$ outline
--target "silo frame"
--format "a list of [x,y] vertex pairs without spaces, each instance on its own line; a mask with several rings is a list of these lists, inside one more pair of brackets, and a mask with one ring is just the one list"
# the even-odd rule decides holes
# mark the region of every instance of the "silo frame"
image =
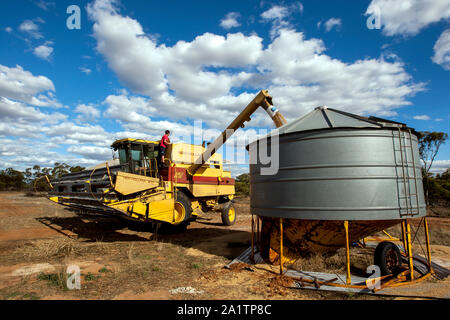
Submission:
[[[375,238],[377,239],[366,238],[362,239],[365,247],[365,242],[370,241],[379,240],[378,244],[384,241],[399,241],[407,244],[404,248],[404,253],[408,258],[408,269],[396,275],[391,274],[375,278],[369,278],[373,281],[380,281],[380,287],[372,289],[374,293],[383,289],[393,287],[398,287],[417,283],[422,281],[435,274],[431,262],[431,254],[429,232],[427,218],[423,216],[415,233],[417,233],[423,220],[424,224],[424,230],[427,252],[428,272],[417,279],[414,276],[414,269],[412,249],[411,230],[410,219],[405,219],[401,222],[402,226],[402,238],[398,239],[391,236],[384,230],[383,231],[389,238]],[[343,224],[346,237],[346,284],[344,285],[327,281],[314,280],[314,285],[319,287],[323,285],[335,287],[339,287],[357,289],[368,289],[367,280],[365,286],[351,284],[350,259],[350,244],[348,240],[349,221],[344,219]],[[253,214],[251,214],[251,249],[250,260],[253,264],[255,262],[254,258],[255,254],[254,248],[256,243],[258,243],[259,234],[259,217],[257,214],[257,229],[256,238],[257,242],[255,243],[254,221]],[[284,272],[283,239],[283,218],[280,218],[280,254],[279,256],[280,276],[283,276]],[[311,280],[304,278],[296,279],[307,283]],[[387,281],[381,284],[382,279]],[[407,277],[409,274],[409,280]]]
[[[390,279],[381,289],[387,286],[400,286],[424,280],[434,273],[431,263],[431,255],[428,225],[426,217],[426,207],[424,208],[425,213],[420,216],[419,194],[417,185],[416,166],[413,148],[413,141],[411,129],[416,137],[418,136],[414,129],[408,127],[404,124],[382,119],[372,117],[367,118],[355,116],[359,118],[374,124],[379,124],[380,120],[389,124],[394,124],[390,126],[383,125],[379,128],[373,128],[373,130],[386,129],[398,131],[398,137],[400,148],[402,177],[405,187],[405,192],[406,198],[405,202],[407,214],[400,217],[402,229],[402,239],[396,239],[396,241],[401,241],[404,245],[403,249],[404,253],[408,258],[409,269],[398,275],[402,279],[406,280],[406,275],[410,275],[409,281],[399,281],[395,279]],[[402,139],[405,139],[406,133],[409,133],[410,147],[411,149],[413,174],[417,213],[422,219],[418,227],[416,232],[418,231],[423,220],[424,223],[425,235],[425,239],[427,247],[427,260],[429,269],[428,273],[414,280],[414,270],[412,250],[410,218],[414,216],[409,209],[413,209],[408,207],[408,199],[411,203],[411,194],[407,194],[405,181],[406,177],[405,170],[405,163],[403,157],[403,152]],[[344,230],[346,237],[346,265],[347,277],[345,286],[351,288],[361,288],[351,284],[349,246],[349,225],[352,221],[346,220],[342,220],[344,225]],[[280,253],[279,257],[280,263],[280,274],[283,274],[284,257],[283,256],[283,217],[279,217],[280,223]],[[259,230],[260,216],[251,211],[252,219],[252,248],[251,257],[254,258],[254,224],[253,215],[257,215],[257,234],[256,239],[261,241],[260,237],[261,235]],[[318,129],[306,130],[310,132],[325,130],[324,128]],[[389,240],[393,241],[393,238],[383,230],[389,237],[381,240]],[[378,280],[387,279],[390,276],[383,276]],[[408,171],[408,190],[410,190],[409,177]],[[327,285],[339,285],[326,282]],[[356,116],[343,112],[339,112],[347,115]],[[326,117],[324,110],[320,109],[323,114]],[[259,140],[252,142],[257,144]],[[345,127],[341,127],[338,129],[345,129]],[[355,129],[350,126],[348,129]],[[396,151],[394,144],[394,152]],[[402,206],[399,206],[400,211]],[[327,122],[330,123],[327,118]]]

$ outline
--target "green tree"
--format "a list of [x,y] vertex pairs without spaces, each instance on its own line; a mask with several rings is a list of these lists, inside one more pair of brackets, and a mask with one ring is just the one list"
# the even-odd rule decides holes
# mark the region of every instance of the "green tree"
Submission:
[[448,134],[443,132],[431,132],[425,131],[423,132],[419,132],[419,151],[420,157],[424,164],[425,171],[428,173],[430,170],[432,165],[435,158],[438,153],[440,146],[445,143],[448,138]]
[[83,171],[84,169],[85,171],[85,167],[77,166],[73,166],[75,167],[70,167],[69,171],[71,172],[69,173],[74,173]]
[[51,177],[54,178],[60,178],[64,175],[69,173],[70,167],[70,166],[64,163],[61,164],[57,162],[54,164],[54,168],[51,171]]
[[243,195],[248,196],[250,191],[249,174],[247,173],[246,173],[239,175],[236,179],[235,186],[236,194],[239,195]]
[[0,171],[0,190],[22,190],[27,189],[41,191],[49,191],[50,187],[45,176],[51,179],[59,178],[66,174],[83,171],[86,168],[79,166],[71,166],[64,163],[55,163],[54,168],[46,167],[42,168],[38,165],[34,165],[32,168],[28,168],[23,172],[10,168]]
[[444,144],[448,138],[448,134],[443,132],[431,132],[425,131],[423,132],[419,132],[419,151],[420,157],[423,163],[423,171],[422,169],[424,191],[427,204],[431,205],[440,199],[446,197],[446,189],[441,184],[441,180],[431,174],[430,170],[435,159],[439,151],[440,146]]
[[20,190],[24,189],[26,185],[24,173],[13,169],[14,168],[8,168],[5,170],[1,170],[0,173],[0,190]]
[[34,191],[49,191],[50,187],[47,182],[45,178],[46,175],[50,175],[51,168],[42,168],[38,165],[34,165],[32,169],[30,168],[27,168],[25,172],[31,172],[31,170],[34,170],[32,171],[29,184],[29,188]]
[[429,188],[429,195],[430,202],[438,204],[441,203],[447,207],[450,202],[450,167],[445,172],[441,174],[437,174],[436,177],[432,178],[428,180]]

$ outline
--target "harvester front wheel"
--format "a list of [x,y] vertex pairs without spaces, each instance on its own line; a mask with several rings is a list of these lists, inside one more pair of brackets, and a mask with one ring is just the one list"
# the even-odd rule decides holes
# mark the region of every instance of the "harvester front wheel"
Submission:
[[230,226],[234,224],[236,220],[236,211],[232,202],[230,200],[230,202],[224,205],[222,209],[222,213],[221,215],[223,224],[226,226]]
[[383,241],[377,245],[375,251],[374,260],[374,264],[379,266],[382,275],[397,274],[400,270],[402,261],[400,251],[398,247],[394,243],[386,241]]
[[167,229],[167,231],[172,232],[181,232],[185,231],[190,222],[192,215],[192,208],[190,199],[183,192],[177,191],[175,199],[174,210],[174,220],[173,224],[164,224],[162,229]]

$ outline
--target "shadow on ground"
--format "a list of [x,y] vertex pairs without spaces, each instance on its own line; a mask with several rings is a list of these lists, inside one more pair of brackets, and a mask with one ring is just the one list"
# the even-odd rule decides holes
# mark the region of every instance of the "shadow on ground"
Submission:
[[126,228],[119,220],[99,219],[92,220],[88,218],[79,216],[74,217],[42,217],[36,218],[37,221],[65,236],[75,239],[79,239],[83,241],[90,242],[102,241],[104,242],[127,241],[145,241],[149,239],[135,234],[129,234],[120,232],[118,231]]
[[186,231],[182,232],[171,232],[166,230],[164,233],[156,233],[153,225],[108,216],[79,214],[71,217],[42,217],[36,218],[37,221],[61,234],[70,238],[85,242],[94,242],[98,241],[107,242],[145,242],[149,241],[168,242],[181,246],[187,249],[193,248],[208,254],[226,257],[224,258],[231,259],[237,256],[249,246],[250,242],[250,232],[235,230],[217,223],[208,222],[202,221],[192,222]]

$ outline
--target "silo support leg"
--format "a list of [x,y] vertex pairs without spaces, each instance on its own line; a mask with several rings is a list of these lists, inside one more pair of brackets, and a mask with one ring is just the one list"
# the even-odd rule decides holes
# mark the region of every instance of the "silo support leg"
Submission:
[[256,217],[257,228],[256,237],[256,243],[258,246],[259,248],[260,240],[260,220],[258,214]]
[[411,235],[411,230],[409,221],[407,218],[406,223],[406,229],[408,245],[408,252],[409,266],[410,270],[411,280],[414,280],[413,258],[412,254]]
[[431,261],[431,253],[430,244],[429,233],[427,219],[428,218],[424,217],[425,237],[426,236],[427,254],[428,261],[429,267],[430,272],[432,272]]
[[344,221],[345,234],[346,238],[346,267],[347,273],[346,284],[349,285],[351,284],[350,265],[349,245],[349,240],[348,225],[348,221]]
[[280,267],[280,275],[283,275],[283,220],[284,219],[280,218],[280,253],[279,257]]
[[404,219],[401,223],[402,235],[402,240],[404,248],[404,251],[406,255],[408,251],[407,246],[407,242],[406,231],[405,222]]
[[251,262],[254,263],[254,222],[253,213],[251,216],[251,258]]

